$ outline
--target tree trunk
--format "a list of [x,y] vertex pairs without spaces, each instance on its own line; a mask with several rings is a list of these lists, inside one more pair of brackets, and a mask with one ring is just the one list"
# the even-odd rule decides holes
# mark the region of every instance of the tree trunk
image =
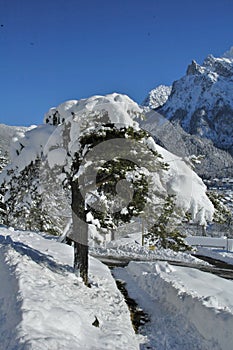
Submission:
[[74,242],[74,270],[79,272],[80,276],[83,280],[85,285],[88,285],[88,246],[86,245],[81,244],[77,242]]
[[72,182],[71,188],[72,190],[72,209],[73,227],[73,231],[70,237],[74,242],[74,271],[79,273],[83,280],[86,285],[88,285],[88,225],[86,222],[85,198],[83,198],[79,188],[79,184],[77,180]]

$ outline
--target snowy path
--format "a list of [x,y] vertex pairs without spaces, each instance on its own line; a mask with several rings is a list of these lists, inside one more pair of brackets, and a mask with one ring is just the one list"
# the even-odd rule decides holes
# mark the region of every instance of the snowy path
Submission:
[[0,274],[1,278],[0,287],[0,335],[1,349],[11,349],[14,345],[18,343],[16,340],[17,335],[16,326],[21,322],[22,318],[22,312],[20,311],[21,305],[20,296],[18,295],[19,287],[17,279],[14,273],[15,271],[15,267],[9,265],[6,258],[8,249],[0,244]]
[[[13,232],[0,228],[0,336],[0,350],[61,350],[65,349],[74,350],[100,350],[115,349],[119,350],[126,349],[134,350],[139,349],[139,342],[133,330],[128,309],[123,297],[117,288],[108,268],[93,258],[90,259],[90,278],[92,287],[88,288],[73,274],[72,269],[73,252],[71,247],[43,238],[40,234],[17,231]],[[99,322],[99,327],[93,326],[96,316]]]
[[114,269],[114,274],[115,278],[126,281],[126,286],[130,297],[136,300],[136,301],[150,317],[150,322],[141,327],[141,333],[148,336],[148,342],[141,346],[141,350],[149,349],[158,350],[232,350],[233,337],[232,333],[233,325],[233,282],[193,269],[178,267],[174,267],[165,263],[149,263],[131,262],[127,268],[118,268]]

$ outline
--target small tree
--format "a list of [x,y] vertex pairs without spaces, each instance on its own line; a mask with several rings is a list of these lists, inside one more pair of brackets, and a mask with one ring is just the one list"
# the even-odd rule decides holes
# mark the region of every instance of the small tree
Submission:
[[176,211],[177,209],[175,203],[175,195],[168,195],[165,200],[160,213],[156,216],[153,212],[153,218],[154,224],[149,228],[148,232],[145,237],[149,244],[153,244],[158,248],[171,249],[175,251],[184,251],[191,250],[191,247],[184,241],[185,235],[178,231],[177,225],[180,221],[180,216]]
[[227,208],[227,207],[224,203],[224,198],[222,194],[216,193],[218,192],[211,190],[207,190],[207,195],[213,204],[215,209],[214,215],[213,218],[213,223],[219,225],[219,230],[221,230],[230,235],[232,231],[233,221],[233,216],[231,210]]

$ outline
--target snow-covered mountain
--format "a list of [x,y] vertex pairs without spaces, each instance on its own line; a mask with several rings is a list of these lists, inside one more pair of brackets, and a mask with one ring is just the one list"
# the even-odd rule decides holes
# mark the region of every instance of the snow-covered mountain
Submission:
[[151,110],[146,112],[146,118],[141,122],[141,126],[152,134],[155,140],[155,142],[171,152],[186,160],[192,155],[203,156],[200,162],[195,164],[195,170],[201,178],[209,179],[229,177],[233,177],[233,158],[230,153],[214,146],[213,142],[209,139],[187,133],[179,124],[170,122],[159,113],[153,110]]
[[211,55],[204,60],[203,65],[199,65],[194,61],[189,65],[185,76],[173,83],[171,94],[166,102],[159,111],[170,120],[179,122],[180,124],[188,133],[211,139],[216,147],[230,151],[233,154],[233,48],[231,50],[218,59]]
[[[233,159],[229,154],[233,155],[233,47],[220,58],[209,55],[204,61],[201,66],[194,61],[189,65],[185,76],[173,83],[171,92],[164,104],[156,107],[151,101],[151,95],[155,101],[160,100],[160,91],[156,89],[151,92],[146,100],[148,105],[172,123],[172,132],[165,130],[164,125],[164,120],[161,124],[161,117],[158,125],[158,117],[149,112],[143,126],[153,134],[158,142],[158,133],[163,133],[161,144],[171,151],[181,156],[185,156],[184,151],[189,155],[194,153],[198,155],[203,154],[205,157],[204,166],[197,168],[198,173],[205,177],[215,177],[233,176]],[[180,141],[177,145],[177,138],[174,134],[178,135],[182,144],[180,148]],[[212,170],[208,174],[208,168]],[[163,129],[161,132],[161,125],[163,125]]]
[[142,106],[148,107],[152,109],[155,109],[163,106],[166,102],[168,98],[171,93],[172,87],[170,86],[163,85],[159,85],[154,89],[150,91],[147,97],[142,104]]

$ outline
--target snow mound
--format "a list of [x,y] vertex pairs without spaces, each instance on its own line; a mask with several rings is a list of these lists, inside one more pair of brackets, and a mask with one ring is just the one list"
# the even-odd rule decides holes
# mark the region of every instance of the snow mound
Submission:
[[151,347],[157,349],[167,349],[178,350],[183,349],[228,350],[232,350],[233,335],[232,331],[233,323],[233,282],[198,270],[182,267],[175,267],[163,262],[153,263],[131,262],[126,269],[116,269],[113,275],[126,281],[128,290],[131,297],[135,298],[144,311],[148,312],[152,323],[146,327]]
[[[74,274],[71,267],[73,259],[72,248],[40,234],[32,232],[13,231],[0,227],[0,276],[1,280],[0,299],[0,334],[2,350],[24,350],[28,349],[45,350],[70,349],[75,350],[88,349],[93,350],[106,349],[140,349],[132,327],[128,309],[121,294],[118,290],[108,268],[95,259],[90,257],[90,272],[91,288],[86,287]],[[99,323],[98,327],[93,324],[97,319]]]
[[107,112],[106,118],[106,122],[113,123],[119,125],[119,127],[128,125],[129,126],[134,126],[133,119],[136,117],[142,112],[142,109],[132,100],[126,95],[125,95],[115,93],[104,96],[95,96],[85,99],[68,101],[61,104],[57,107],[52,108],[45,114],[44,119],[44,123],[54,125],[55,123],[59,124],[64,122],[68,119],[75,116],[78,118],[85,118],[87,114],[94,111],[99,112],[103,111]]

